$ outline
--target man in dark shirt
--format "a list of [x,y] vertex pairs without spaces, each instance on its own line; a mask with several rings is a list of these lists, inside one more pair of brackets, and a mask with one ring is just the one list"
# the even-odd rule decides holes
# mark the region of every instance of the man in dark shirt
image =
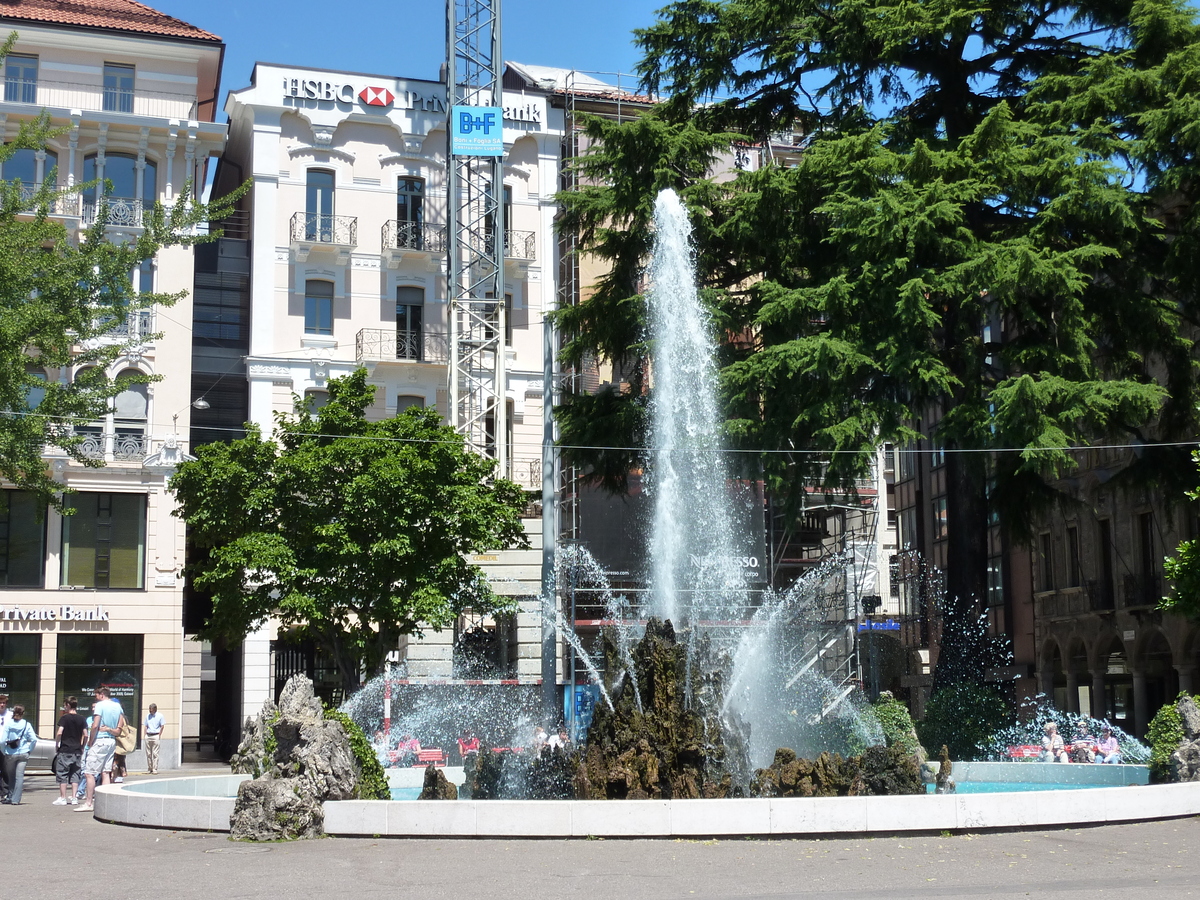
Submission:
[[57,752],[54,769],[61,796],[52,803],[59,806],[74,805],[77,801],[70,787],[73,781],[77,784],[80,780],[81,763],[87,720],[77,712],[78,702],[76,697],[70,695],[66,700],[66,710],[59,720],[56,732]]

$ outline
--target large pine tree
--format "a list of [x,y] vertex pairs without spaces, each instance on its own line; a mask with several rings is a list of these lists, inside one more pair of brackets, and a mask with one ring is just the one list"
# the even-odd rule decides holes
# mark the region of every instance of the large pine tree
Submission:
[[[564,197],[564,227],[578,229],[588,249],[613,265],[611,275],[579,307],[561,313],[567,359],[643,355],[636,276],[645,254],[650,195],[667,185],[679,189],[695,213],[698,258],[718,320],[728,336],[723,369],[730,436],[744,447],[797,452],[762,456],[763,471],[778,495],[803,483],[851,478],[867,456],[842,452],[818,469],[808,451],[856,451],[916,437],[920,414],[937,421],[935,440],[948,450],[949,593],[965,616],[985,589],[987,517],[991,508],[1018,537],[1048,494],[1047,483],[1075,465],[1065,448],[1103,437],[1150,443],[1195,432],[1197,394],[1192,334],[1199,321],[1196,151],[1200,138],[1200,35],[1194,11],[1178,0],[968,3],[956,0],[682,0],[664,8],[656,25],[638,33],[645,86],[665,99],[653,113],[631,124],[588,122],[595,149],[583,162],[585,187]],[[621,397],[575,398],[561,412],[566,444],[594,445],[605,429],[614,445],[637,440],[637,390]],[[714,177],[713,158],[735,132],[757,144],[779,129],[806,134],[800,163]],[[610,476],[621,469],[624,453],[592,453],[585,460]]]

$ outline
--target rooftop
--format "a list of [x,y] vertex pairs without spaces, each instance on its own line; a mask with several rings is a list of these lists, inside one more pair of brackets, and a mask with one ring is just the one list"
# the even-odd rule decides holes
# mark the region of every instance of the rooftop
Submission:
[[148,35],[204,41],[221,42],[220,37],[132,0],[0,0],[0,20],[17,20],[36,23],[128,32]]

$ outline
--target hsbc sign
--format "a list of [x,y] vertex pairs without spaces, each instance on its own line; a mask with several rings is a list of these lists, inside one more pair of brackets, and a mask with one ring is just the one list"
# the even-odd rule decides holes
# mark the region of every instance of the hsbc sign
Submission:
[[365,88],[358,94],[358,98],[364,103],[369,106],[387,107],[392,105],[394,101],[394,96],[391,91],[381,87],[370,86]]
[[444,97],[436,93],[403,90],[393,93],[391,88],[380,85],[333,81],[286,76],[283,80],[283,93],[285,102],[291,101],[294,106],[298,101],[323,102],[347,105],[360,104],[365,107],[406,109],[445,113],[446,109]]

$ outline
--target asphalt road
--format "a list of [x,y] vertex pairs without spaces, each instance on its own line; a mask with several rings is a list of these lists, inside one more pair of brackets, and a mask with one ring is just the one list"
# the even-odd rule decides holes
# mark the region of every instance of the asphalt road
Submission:
[[1118,897],[1129,900],[1200,897],[1200,818],[1057,830],[929,836],[784,840],[477,840],[329,839],[288,844],[249,845],[232,842],[223,835],[133,828],[97,822],[92,816],[50,805],[57,792],[50,777],[29,777],[22,807],[0,807],[0,857],[4,861],[6,896],[54,899],[75,892],[60,875],[88,856],[96,863],[76,883],[84,895],[123,900],[215,900],[251,898],[518,898],[522,900],[682,898],[686,900],[725,898],[985,898],[989,900]]

